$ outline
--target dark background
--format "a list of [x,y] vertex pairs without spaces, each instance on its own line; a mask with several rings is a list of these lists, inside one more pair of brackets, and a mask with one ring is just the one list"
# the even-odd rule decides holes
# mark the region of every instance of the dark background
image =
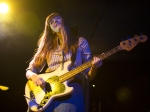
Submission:
[[[144,35],[150,36],[150,5],[148,0],[2,0],[9,4],[10,12],[5,15],[0,14],[0,81],[0,85],[10,87],[7,91],[0,90],[0,112],[26,112],[27,106],[24,96],[25,85],[27,81],[25,74],[25,70],[28,66],[28,61],[32,56],[39,36],[43,30],[46,16],[53,12],[58,12],[64,17],[77,35],[84,37],[89,41],[93,55],[100,54],[109,50],[119,45],[122,39],[126,39],[135,35],[140,35],[141,33]],[[144,43],[139,43],[135,48],[130,51],[121,51],[103,60],[103,66],[98,69],[97,75],[91,83],[91,89],[92,95],[91,106],[94,111],[90,112],[149,112],[150,110],[149,74],[150,66],[149,67],[150,59],[150,43],[149,40]],[[93,84],[97,85],[93,89]]]

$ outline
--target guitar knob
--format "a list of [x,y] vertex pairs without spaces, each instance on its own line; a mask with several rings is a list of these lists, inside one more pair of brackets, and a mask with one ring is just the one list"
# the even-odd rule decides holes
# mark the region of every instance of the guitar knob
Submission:
[[32,90],[31,92],[30,90],[30,97],[31,99],[35,99],[35,97]]
[[45,104],[46,104],[47,100],[45,99],[40,103]]
[[46,95],[45,94],[44,99],[48,99],[49,97],[50,96]]

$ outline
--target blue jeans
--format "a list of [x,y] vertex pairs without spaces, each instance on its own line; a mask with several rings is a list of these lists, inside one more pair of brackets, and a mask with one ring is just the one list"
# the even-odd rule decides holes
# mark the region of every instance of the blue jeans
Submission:
[[53,112],[76,112],[76,107],[73,105],[68,103],[64,103],[62,104],[61,104],[53,110],[55,111]]

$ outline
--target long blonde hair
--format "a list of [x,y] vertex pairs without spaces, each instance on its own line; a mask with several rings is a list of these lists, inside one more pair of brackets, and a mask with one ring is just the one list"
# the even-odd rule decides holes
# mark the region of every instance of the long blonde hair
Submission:
[[44,30],[39,39],[37,45],[38,46],[36,50],[33,58],[34,60],[34,64],[36,65],[40,65],[51,53],[51,52],[57,48],[57,36],[52,30],[50,27],[50,23],[51,19],[52,19],[57,16],[60,16],[62,19],[62,28],[61,32],[62,38],[62,50],[63,48],[64,52],[68,52],[68,50],[71,50],[72,52],[76,52],[77,45],[78,41],[78,38],[72,34],[69,28],[69,27],[62,17],[57,13],[53,13],[51,14],[47,17],[45,22],[45,26]]

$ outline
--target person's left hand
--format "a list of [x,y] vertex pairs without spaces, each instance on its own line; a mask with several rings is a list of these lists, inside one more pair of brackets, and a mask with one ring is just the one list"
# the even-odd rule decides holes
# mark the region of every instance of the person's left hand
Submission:
[[97,57],[93,57],[92,66],[92,67],[97,68],[103,65],[102,60],[101,59]]

